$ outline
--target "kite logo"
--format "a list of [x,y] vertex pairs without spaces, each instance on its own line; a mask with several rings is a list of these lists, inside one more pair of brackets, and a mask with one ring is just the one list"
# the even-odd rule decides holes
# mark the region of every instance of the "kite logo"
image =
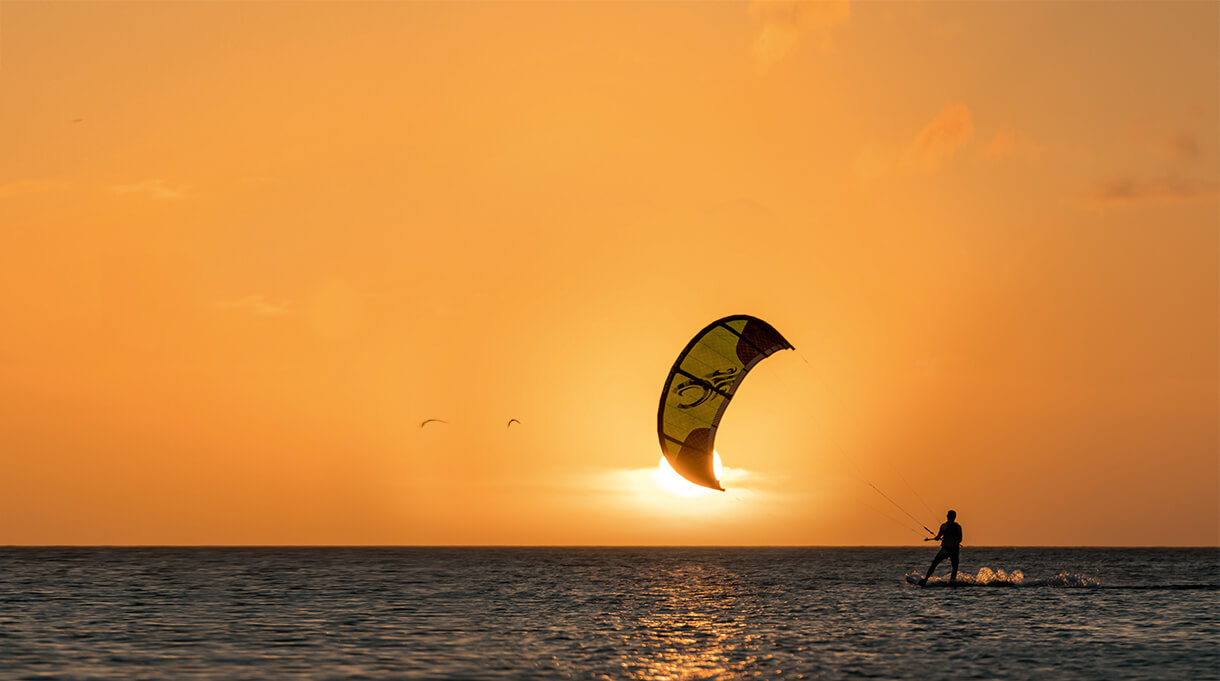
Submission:
[[679,384],[675,388],[674,393],[681,401],[675,406],[680,409],[689,409],[703,404],[715,394],[725,393],[737,377],[738,368],[727,368],[714,371],[703,378],[692,378]]

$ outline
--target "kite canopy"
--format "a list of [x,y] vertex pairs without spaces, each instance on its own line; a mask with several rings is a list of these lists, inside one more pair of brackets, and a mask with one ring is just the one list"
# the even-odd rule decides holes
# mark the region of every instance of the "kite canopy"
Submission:
[[663,454],[676,472],[694,484],[723,491],[713,471],[713,448],[717,427],[729,403],[746,374],[761,360],[780,350],[793,349],[792,345],[768,323],[748,315],[734,315],[713,322],[697,334],[680,353],[664,384],[658,415],[658,433]]

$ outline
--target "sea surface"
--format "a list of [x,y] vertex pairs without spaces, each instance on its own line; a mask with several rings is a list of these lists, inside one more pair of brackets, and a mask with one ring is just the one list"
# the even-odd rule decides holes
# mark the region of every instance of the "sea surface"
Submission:
[[913,548],[0,548],[0,679],[844,679],[1220,679],[1220,549],[963,548],[959,587],[947,588],[947,563],[928,589],[908,584],[905,577],[926,571],[936,547]]

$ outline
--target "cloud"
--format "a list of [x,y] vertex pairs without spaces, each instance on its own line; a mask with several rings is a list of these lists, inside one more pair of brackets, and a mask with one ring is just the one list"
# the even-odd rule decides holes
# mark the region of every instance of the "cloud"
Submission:
[[1171,154],[1180,159],[1194,159],[1199,158],[1202,154],[1202,147],[1197,137],[1194,133],[1186,132],[1182,132],[1168,137],[1164,140],[1165,147]]
[[913,140],[901,148],[876,144],[866,145],[857,156],[855,163],[856,174],[863,179],[870,180],[898,172],[933,172],[971,140],[975,131],[970,110],[965,104],[945,103],[938,115],[920,131]]
[[1209,182],[1178,178],[1156,179],[1128,177],[1120,177],[1101,183],[1086,198],[1098,203],[1111,204],[1161,202],[1173,202],[1215,200],[1220,194],[1220,184],[1214,181]]
[[1012,130],[1006,128],[998,131],[986,148],[983,153],[986,158],[997,161],[1009,158],[1016,156],[1018,147],[1016,137]]
[[925,127],[905,150],[904,157],[909,163],[922,170],[931,172],[935,170],[973,137],[975,131],[970,110],[965,104],[946,103],[939,114]]
[[1216,177],[1213,165],[1200,162],[1214,157],[1214,146],[1206,135],[1202,136],[1187,126],[1144,120],[1132,124],[1126,131],[1126,139],[1116,140],[1116,147],[1127,152],[1124,168],[1112,170],[1084,190],[1082,200],[1095,205],[1114,206],[1155,203],[1215,201],[1220,197],[1220,181]]
[[1131,138],[1161,160],[1173,163],[1195,161],[1203,157],[1203,145],[1195,132],[1187,130],[1179,130],[1173,131],[1150,124],[1134,125],[1129,132]]
[[142,195],[155,200],[171,201],[184,199],[187,195],[183,185],[173,186],[160,179],[152,179],[133,184],[112,186],[111,191],[123,195]]
[[[574,475],[569,482],[576,487],[608,494],[634,495],[643,493],[658,494],[661,498],[717,496],[719,492],[685,481],[665,462],[663,457],[657,454],[658,464],[650,467],[627,469],[606,469]],[[724,487],[738,491],[749,490],[760,492],[773,487],[772,482],[759,473],[740,468],[721,465],[717,459],[717,477]]]
[[71,189],[71,184],[59,181],[37,180],[26,180],[0,185],[0,200],[11,198],[24,195],[66,191]]
[[751,47],[756,68],[761,75],[769,72],[775,65],[782,61],[803,41],[809,39],[817,41],[817,47],[825,53],[833,49],[831,34],[832,29],[848,22],[850,15],[850,5],[848,0],[829,0],[819,1],[797,0],[755,0],[749,7],[750,16],[763,23]]
[[1045,148],[1032,140],[1026,135],[1020,133],[1010,127],[1004,126],[997,131],[980,153],[981,157],[988,161],[995,163],[1012,160],[1029,162],[1037,159],[1045,152]]
[[230,311],[243,311],[258,317],[274,317],[283,316],[289,313],[287,304],[277,304],[267,301],[263,295],[253,295],[233,300],[218,301],[214,304],[218,309]]
[[743,512],[743,501],[754,509],[771,507],[781,493],[763,476],[746,470],[723,467],[720,472],[720,480],[727,492],[715,491],[681,481],[675,486],[672,480],[676,474],[667,474],[655,466],[651,468],[603,470],[573,475],[561,484],[584,494],[596,496],[601,504],[612,504],[623,512],[638,513],[654,517],[665,517],[672,521],[739,518]]

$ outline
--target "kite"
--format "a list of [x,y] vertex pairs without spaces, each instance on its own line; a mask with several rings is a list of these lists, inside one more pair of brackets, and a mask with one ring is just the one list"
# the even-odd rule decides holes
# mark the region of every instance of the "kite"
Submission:
[[759,362],[775,352],[794,348],[775,328],[760,319],[745,315],[733,315],[713,322],[696,334],[679,355],[665,381],[658,413],[658,434],[663,454],[674,470],[684,478],[697,485],[723,491],[713,469],[714,438],[720,421],[729,403],[746,374]]

